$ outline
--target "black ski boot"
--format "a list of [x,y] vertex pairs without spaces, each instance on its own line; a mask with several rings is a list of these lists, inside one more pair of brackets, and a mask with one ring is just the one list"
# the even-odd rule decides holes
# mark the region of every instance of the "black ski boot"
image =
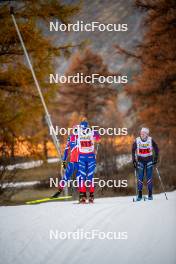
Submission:
[[59,197],[62,191],[62,189],[59,189],[55,194],[51,196],[51,198],[55,198]]
[[142,199],[142,191],[138,191],[138,194],[137,201],[141,201]]
[[89,203],[94,203],[94,193],[92,192],[90,192],[89,197]]
[[79,203],[83,204],[87,203],[86,202],[87,197],[85,192],[80,192],[79,195]]
[[149,191],[148,196],[148,200],[153,200],[153,198],[152,191]]

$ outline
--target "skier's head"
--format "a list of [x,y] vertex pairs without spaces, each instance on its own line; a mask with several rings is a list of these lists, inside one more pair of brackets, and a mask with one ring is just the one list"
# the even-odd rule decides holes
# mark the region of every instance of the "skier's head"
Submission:
[[82,135],[84,135],[88,134],[90,130],[88,121],[86,120],[84,120],[80,122],[80,130]]
[[140,136],[142,140],[146,140],[148,138],[149,134],[149,129],[144,127],[143,127],[140,132]]
[[88,121],[84,120],[80,122],[80,126],[83,130],[88,128],[89,126],[89,125]]

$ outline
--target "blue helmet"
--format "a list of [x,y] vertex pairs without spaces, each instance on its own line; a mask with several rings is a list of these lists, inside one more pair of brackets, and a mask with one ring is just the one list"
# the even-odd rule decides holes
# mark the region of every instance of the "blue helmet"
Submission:
[[89,127],[89,123],[87,121],[83,121],[80,123],[80,127],[84,129],[88,128]]

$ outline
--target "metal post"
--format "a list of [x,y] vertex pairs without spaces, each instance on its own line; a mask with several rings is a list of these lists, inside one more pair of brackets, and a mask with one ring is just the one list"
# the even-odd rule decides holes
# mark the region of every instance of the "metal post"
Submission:
[[[16,31],[23,49],[30,69],[38,92],[43,106],[45,112],[45,116],[47,124],[49,129],[52,128],[53,128],[52,120],[51,120],[45,101],[43,95],[41,91],[41,89],[37,79],[31,62],[26,48],[22,37],[18,26],[16,22],[16,20],[14,14],[13,8],[11,6],[10,11],[10,12]],[[51,136],[59,157],[60,157],[60,161],[62,156],[61,154],[61,151],[59,139],[57,138],[55,133],[52,133]],[[67,186],[65,192],[66,196],[68,193],[68,191]],[[61,170],[61,177],[62,175],[62,168]]]

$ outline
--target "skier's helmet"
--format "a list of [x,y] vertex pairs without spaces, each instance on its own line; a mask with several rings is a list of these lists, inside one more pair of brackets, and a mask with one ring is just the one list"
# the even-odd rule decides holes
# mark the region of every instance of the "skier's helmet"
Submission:
[[88,131],[90,130],[88,121],[84,120],[80,122],[80,130],[82,135],[85,135],[90,132]]
[[89,125],[88,121],[85,120],[81,122],[80,125],[80,126],[83,130],[88,128],[89,126]]
[[144,127],[143,127],[140,132],[140,135],[141,139],[145,141],[145,139],[146,141],[149,135],[149,129]]
[[141,129],[141,133],[145,133],[145,134],[149,135],[149,128],[142,127],[144,128]]

